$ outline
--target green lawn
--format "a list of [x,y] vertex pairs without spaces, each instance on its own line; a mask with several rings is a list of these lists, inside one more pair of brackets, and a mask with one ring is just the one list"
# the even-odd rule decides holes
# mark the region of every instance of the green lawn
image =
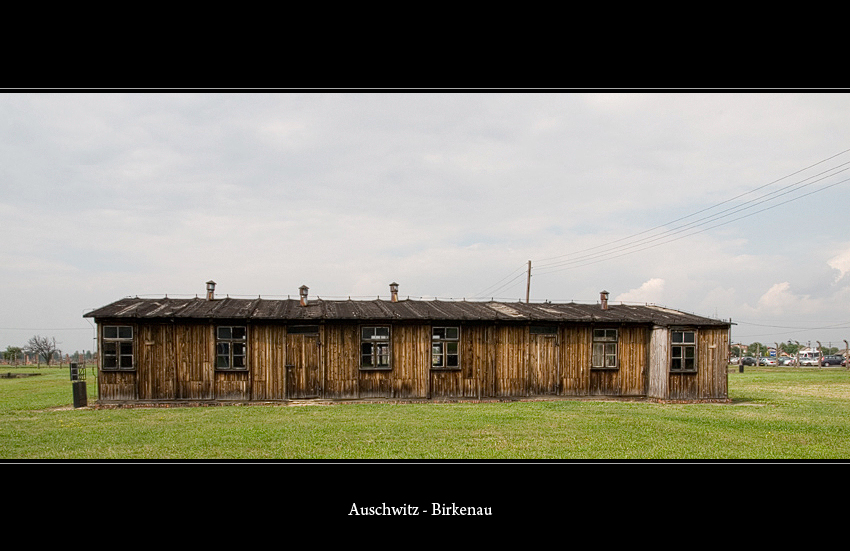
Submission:
[[[850,457],[850,372],[842,368],[791,368],[747,367],[744,373],[729,372],[730,404],[667,404],[582,400],[568,400],[502,403],[365,404],[102,409],[74,408],[68,368],[2,367],[0,373],[41,373],[27,378],[0,378],[0,459],[535,459],[845,459]],[[88,370],[89,405],[93,404],[96,394],[94,375]]]

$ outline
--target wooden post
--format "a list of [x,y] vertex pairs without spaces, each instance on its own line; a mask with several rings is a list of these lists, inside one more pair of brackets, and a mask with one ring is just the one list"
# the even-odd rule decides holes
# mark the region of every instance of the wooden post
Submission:
[[529,259],[528,264],[527,285],[526,299],[526,303],[529,303],[530,291],[531,266],[531,262]]

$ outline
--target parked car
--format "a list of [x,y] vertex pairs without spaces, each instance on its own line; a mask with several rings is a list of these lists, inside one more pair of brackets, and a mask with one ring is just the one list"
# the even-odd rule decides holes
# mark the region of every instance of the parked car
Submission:
[[818,358],[808,357],[804,358],[800,358],[800,365],[803,366],[818,366]]
[[783,357],[778,360],[778,365],[783,366],[793,366],[797,365],[796,363],[796,359],[797,358],[785,356],[787,357]]
[[842,365],[843,357],[838,355],[825,355],[822,359],[822,364],[820,364],[824,366],[833,365]]
[[729,358],[729,364],[737,365],[739,362],[739,358],[735,356]]
[[754,357],[745,356],[740,359],[740,365],[745,366],[755,366],[757,363]]
[[765,357],[759,359],[758,365],[765,366],[776,366],[777,364],[777,360],[769,357]]

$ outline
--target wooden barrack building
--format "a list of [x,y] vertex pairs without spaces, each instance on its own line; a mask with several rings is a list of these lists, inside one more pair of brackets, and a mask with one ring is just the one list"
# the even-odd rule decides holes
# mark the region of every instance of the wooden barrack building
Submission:
[[609,305],[604,291],[599,304],[398,300],[397,285],[391,285],[391,300],[309,300],[303,286],[301,299],[258,299],[215,298],[213,282],[209,282],[206,298],[125,298],[84,315],[96,321],[99,357],[98,403],[105,404],[176,402],[267,402],[310,399],[343,400],[378,398],[398,400],[505,399],[535,397],[590,397],[648,398],[663,401],[727,401],[727,362],[730,323],[651,305]]

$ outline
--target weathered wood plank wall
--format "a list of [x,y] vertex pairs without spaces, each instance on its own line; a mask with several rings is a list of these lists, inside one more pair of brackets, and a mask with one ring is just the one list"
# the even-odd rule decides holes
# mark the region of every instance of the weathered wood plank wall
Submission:
[[578,325],[566,325],[560,331],[561,340],[560,351],[561,372],[560,377],[561,395],[581,396],[590,394],[590,376],[591,354],[590,344],[592,332],[590,326]]
[[728,390],[724,356],[728,346],[728,330],[709,328],[698,330],[698,372],[686,374],[669,374],[669,329],[619,325],[618,370],[591,370],[593,326],[584,324],[563,324],[552,334],[537,334],[524,324],[460,323],[460,368],[443,370],[431,369],[431,324],[394,323],[390,335],[391,370],[360,369],[360,324],[348,323],[321,323],[318,334],[288,334],[284,324],[249,324],[247,371],[215,371],[216,325],[208,322],[178,323],[133,324],[135,371],[101,371],[99,385],[101,401],[162,400],[280,400],[291,398],[323,397],[328,399],[387,398],[407,399],[514,397],[538,395],[593,396],[646,396],[667,399],[724,399]]

